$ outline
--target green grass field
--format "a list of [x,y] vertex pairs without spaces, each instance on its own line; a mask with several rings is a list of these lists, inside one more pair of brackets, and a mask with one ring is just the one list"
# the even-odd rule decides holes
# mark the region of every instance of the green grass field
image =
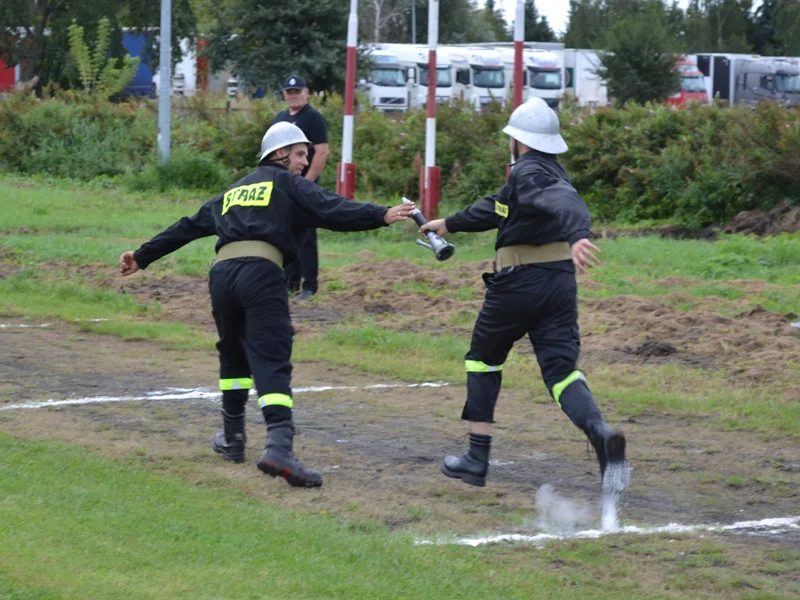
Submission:
[[[0,599],[136,598],[436,598],[798,598],[800,547],[749,546],[747,540],[719,536],[663,535],[645,539],[627,535],[552,543],[541,548],[500,544],[482,547],[416,545],[413,532],[337,515],[294,511],[249,495],[224,481],[199,483],[132,457],[127,460],[50,439],[26,439],[2,433],[9,413],[0,414]],[[6,176],[0,180],[0,312],[5,317],[75,321],[83,331],[128,339],[148,340],[173,352],[213,347],[213,334],[170,317],[157,301],[145,302],[113,289],[117,259],[182,216],[193,213],[206,198],[132,195],[116,190]],[[603,263],[581,294],[583,301],[632,297],[661,299],[680,289],[674,310],[689,312],[702,308],[729,317],[759,306],[780,315],[800,312],[800,234],[764,239],[730,235],[715,243],[624,237],[601,241]],[[765,438],[783,437],[791,444],[800,440],[800,404],[769,382],[743,384],[724,368],[710,370],[665,363],[636,368],[611,364],[594,367],[591,386],[619,416],[635,417],[647,413],[687,419],[702,418],[717,431],[748,431]],[[394,327],[374,315],[352,313],[335,324],[297,336],[294,360],[335,365],[402,380],[463,382],[463,357],[474,313],[466,310],[450,314],[446,329],[433,336],[416,325],[415,315],[399,315]],[[397,259],[454,277],[458,268],[492,258],[493,234],[451,236],[458,249],[454,259],[441,265],[414,243],[415,229],[409,225],[367,233],[321,234],[322,263],[331,292],[348,290],[351,266]],[[180,276],[204,278],[213,254],[213,238],[191,244],[150,268],[155,277]],[[528,390],[534,402],[549,402],[531,357],[513,354],[503,382],[510,390]],[[418,293],[461,303],[481,299],[467,280],[460,286],[439,288],[426,282],[397,284],[392,294]],[[787,380],[800,381],[800,364],[786,364]]]

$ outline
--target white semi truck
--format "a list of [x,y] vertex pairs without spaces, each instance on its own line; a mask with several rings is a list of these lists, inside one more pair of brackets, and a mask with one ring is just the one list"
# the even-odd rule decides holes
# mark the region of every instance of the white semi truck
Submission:
[[496,101],[503,104],[508,96],[508,81],[505,74],[502,58],[496,50],[477,47],[441,46],[437,49],[437,58],[440,52],[443,60],[450,63],[454,74],[453,96],[461,98],[476,109],[481,109]]
[[[379,47],[393,53],[401,67],[404,71],[409,92],[409,107],[414,108],[425,107],[427,103],[429,77],[428,72],[429,47],[422,45],[400,44],[380,44]],[[453,72],[451,62],[437,51],[436,86],[435,96],[437,104],[444,104],[449,103],[453,95]]]
[[755,105],[765,101],[780,102],[782,97],[776,90],[776,81],[777,69],[772,63],[758,55],[745,54],[717,53],[689,55],[696,60],[698,68],[705,78],[709,98],[720,100],[730,105]]
[[[536,97],[542,98],[555,110],[564,94],[564,67],[560,52],[525,48],[523,52],[523,101]],[[495,48],[502,58],[506,77],[513,94],[514,76],[515,52],[513,47],[504,46]]]
[[408,107],[408,91],[406,85],[406,77],[404,71],[393,52],[373,47],[368,49],[367,55],[370,65],[368,77],[360,81],[360,87],[367,93],[370,105],[380,112],[405,112]]

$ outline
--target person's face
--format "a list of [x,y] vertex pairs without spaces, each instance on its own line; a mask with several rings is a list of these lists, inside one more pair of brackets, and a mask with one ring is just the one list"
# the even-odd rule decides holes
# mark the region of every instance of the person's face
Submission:
[[294,174],[301,175],[304,168],[308,166],[308,148],[306,144],[295,144],[288,149],[288,156],[289,162],[287,169]]
[[288,105],[291,110],[299,110],[308,103],[309,90],[306,88],[300,90],[291,89],[283,91],[283,96]]

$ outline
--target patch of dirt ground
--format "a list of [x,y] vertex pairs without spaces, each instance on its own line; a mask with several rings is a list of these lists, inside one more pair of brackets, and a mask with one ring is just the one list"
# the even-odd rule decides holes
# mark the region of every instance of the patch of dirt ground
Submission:
[[[61,399],[109,395],[138,395],[169,387],[216,388],[217,368],[214,350],[170,353],[146,342],[132,342],[81,332],[73,324],[57,323],[47,327],[19,327],[38,324],[5,317],[0,336],[5,351],[0,357],[0,430],[11,435],[81,444],[106,455],[146,463],[148,468],[177,474],[193,482],[231,485],[255,497],[294,510],[337,514],[352,520],[376,520],[422,534],[438,532],[529,531],[535,530],[537,488],[551,483],[559,494],[590,506],[595,527],[599,521],[600,482],[597,465],[582,436],[552,403],[535,404],[524,393],[503,392],[498,407],[498,423],[488,487],[476,488],[445,477],[438,471],[442,455],[461,452],[467,445],[460,413],[465,393],[463,386],[331,390],[296,394],[297,455],[322,472],[326,484],[320,489],[297,490],[261,474],[254,466],[264,442],[263,421],[253,402],[248,405],[248,457],[242,466],[224,462],[210,450],[210,440],[220,425],[219,404],[213,400],[147,401],[4,410],[2,406],[32,400]],[[740,431],[718,431],[707,427],[703,418],[676,418],[654,412],[619,423],[628,436],[633,478],[620,513],[624,521],[639,524],[730,522],[796,515],[800,501],[800,448],[796,443]],[[360,386],[378,383],[398,383],[320,364],[297,364],[294,376],[294,387],[319,385]],[[674,354],[668,345],[649,344],[646,358]],[[800,540],[788,538],[784,542],[796,547]]]

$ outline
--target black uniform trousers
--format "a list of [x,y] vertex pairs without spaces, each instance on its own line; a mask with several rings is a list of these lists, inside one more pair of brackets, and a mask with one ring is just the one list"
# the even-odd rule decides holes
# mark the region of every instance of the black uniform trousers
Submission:
[[580,347],[577,301],[577,285],[574,272],[571,268],[557,268],[538,265],[523,265],[484,275],[487,286],[485,300],[474,327],[470,349],[466,356],[467,380],[467,400],[462,415],[463,419],[476,422],[493,422],[496,403],[501,386],[503,365],[514,343],[527,334],[531,342],[547,388],[564,411],[577,426],[583,429],[602,417],[583,376],[576,368]]
[[217,344],[220,364],[220,386],[223,391],[223,407],[234,415],[243,412],[249,386],[241,393],[244,383],[231,388],[231,383],[246,382],[252,377],[259,399],[259,407],[275,404],[292,408],[291,387],[291,355],[294,330],[291,323],[285,275],[282,269],[274,263],[263,258],[247,257],[218,262],[211,268],[209,285],[213,314],[219,337]]
[[288,291],[300,291],[302,280],[302,290],[308,290],[314,293],[318,292],[318,281],[319,265],[317,231],[315,227],[303,231],[300,235],[297,260],[285,267]]

